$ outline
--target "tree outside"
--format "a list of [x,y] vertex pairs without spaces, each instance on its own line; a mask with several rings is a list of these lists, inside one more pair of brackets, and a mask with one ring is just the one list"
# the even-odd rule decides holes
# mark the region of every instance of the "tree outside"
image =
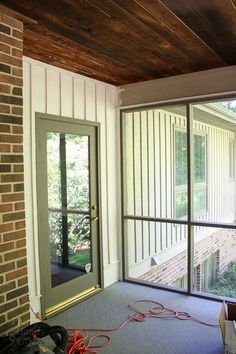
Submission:
[[[70,265],[77,266],[83,266],[91,261],[90,246],[91,241],[89,209],[89,169],[88,146],[88,137],[69,134],[65,134],[64,140],[65,142],[63,147],[60,138],[60,133],[54,132],[48,132],[47,140],[48,186],[49,225],[50,244],[51,254],[51,262],[62,263],[62,253],[63,233],[62,228],[63,218],[66,219],[67,227],[68,251],[68,259]],[[66,214],[62,212],[62,199],[66,200]],[[63,172],[66,177],[63,185],[62,169],[64,165],[67,170]],[[63,162],[61,149],[65,148],[65,159]]]
[[217,278],[213,285],[208,287],[205,291],[209,293],[228,297],[236,298],[236,262],[231,262],[229,265],[227,270],[223,273],[218,273]]

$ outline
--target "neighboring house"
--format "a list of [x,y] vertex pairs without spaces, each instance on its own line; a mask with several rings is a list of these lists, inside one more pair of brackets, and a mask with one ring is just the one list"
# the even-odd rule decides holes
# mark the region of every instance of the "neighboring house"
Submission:
[[[174,219],[186,221],[188,210],[188,195],[187,186],[188,174],[187,151],[187,132],[185,106],[160,108],[124,113],[123,135],[124,139],[124,195],[125,215],[134,216],[140,216],[139,220],[126,220],[126,234],[129,246],[129,276],[165,285],[187,288],[187,225],[174,223]],[[193,218],[196,221],[219,223],[230,223],[235,221],[235,138],[236,114],[225,109],[216,104],[193,105],[192,144],[192,160],[193,170],[192,174]],[[218,271],[223,272],[231,261],[236,260],[236,253],[234,245],[236,241],[236,235],[235,230],[198,226],[194,226],[194,289],[204,291],[215,279]],[[173,223],[157,222],[142,219],[142,217],[153,217],[173,220]]]

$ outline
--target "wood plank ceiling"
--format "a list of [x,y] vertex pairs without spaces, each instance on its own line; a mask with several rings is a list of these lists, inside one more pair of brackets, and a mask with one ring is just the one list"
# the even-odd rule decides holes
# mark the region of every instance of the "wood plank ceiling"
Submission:
[[68,70],[116,85],[126,84],[225,66],[236,64],[236,9],[235,0],[98,0],[0,0],[0,11],[6,13],[23,21],[25,25],[24,36],[24,55]]

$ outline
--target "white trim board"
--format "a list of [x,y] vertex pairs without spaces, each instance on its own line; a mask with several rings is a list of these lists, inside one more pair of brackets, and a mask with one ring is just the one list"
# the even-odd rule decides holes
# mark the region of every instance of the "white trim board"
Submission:
[[201,98],[212,96],[211,97],[222,95],[236,95],[236,65],[232,66],[214,69],[176,76],[166,78],[151,80],[133,84],[125,85],[119,87],[119,108],[127,108],[131,106],[139,105],[152,104],[160,102],[165,102]]

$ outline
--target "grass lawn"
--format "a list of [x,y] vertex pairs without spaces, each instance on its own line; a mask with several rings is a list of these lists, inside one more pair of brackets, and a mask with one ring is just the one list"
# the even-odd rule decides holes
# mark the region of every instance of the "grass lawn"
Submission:
[[87,249],[88,250],[82,250],[78,251],[74,254],[69,256],[69,264],[74,265],[83,266],[87,264],[87,263],[91,263],[91,250]]

